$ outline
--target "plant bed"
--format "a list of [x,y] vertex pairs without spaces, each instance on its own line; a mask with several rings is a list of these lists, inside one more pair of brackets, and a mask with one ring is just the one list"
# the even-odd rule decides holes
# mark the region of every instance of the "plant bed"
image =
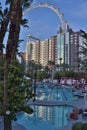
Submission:
[[87,123],[77,122],[78,123],[74,123],[72,126],[72,130],[87,130]]

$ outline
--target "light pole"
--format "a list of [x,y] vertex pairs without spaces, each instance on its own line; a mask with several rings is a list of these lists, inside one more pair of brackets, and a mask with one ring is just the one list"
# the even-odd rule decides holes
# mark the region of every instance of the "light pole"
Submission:
[[7,119],[6,121],[8,128],[6,129],[11,130],[12,129],[10,117],[10,113],[11,114],[9,110],[7,110],[5,114]]
[[41,71],[40,74],[40,79],[42,82],[43,77],[42,76],[43,68],[39,70]]
[[78,75],[79,77],[79,72],[80,64],[78,64]]
[[61,72],[61,68],[62,58],[59,58],[60,64],[60,70]]
[[51,79],[52,81],[52,66],[51,64],[50,71]]
[[35,68],[34,81],[34,97],[33,101],[37,100],[36,99],[36,84],[37,72],[37,64],[35,64],[36,67]]
[[35,71],[34,80],[34,100],[33,101],[37,100],[36,99],[35,97],[36,95],[36,77],[37,75]]

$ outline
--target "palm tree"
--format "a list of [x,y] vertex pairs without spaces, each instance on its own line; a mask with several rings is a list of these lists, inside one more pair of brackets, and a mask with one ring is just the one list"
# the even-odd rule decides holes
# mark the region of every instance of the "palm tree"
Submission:
[[[8,2],[12,2],[12,5],[10,14],[9,19],[10,22],[9,25],[10,23],[9,28],[9,32],[7,44],[6,49],[6,59],[5,63],[4,78],[4,130],[11,130],[11,124],[10,124],[8,119],[6,113],[8,110],[8,102],[7,98],[8,100],[7,89],[7,82],[8,78],[9,66],[14,58],[15,56],[16,51],[17,51],[19,36],[21,23],[22,17],[23,9],[25,6],[29,6],[32,0],[31,1],[29,0],[6,0]],[[11,3],[10,4],[11,6]]]
[[69,65],[64,63],[60,66],[62,66],[64,71],[68,70],[69,69]]
[[9,23],[10,15],[13,3],[13,0],[6,0],[6,3],[5,4],[7,5],[9,1],[10,3],[10,5],[8,9],[7,7],[3,10],[5,11],[2,11],[2,7],[0,7],[0,53],[3,54],[3,46],[4,48],[3,42],[5,35],[7,31],[7,28]]
[[84,58],[83,59],[81,62],[82,64],[82,69],[84,69],[85,75],[86,85],[87,83],[87,33],[82,30],[80,30],[81,35],[84,39],[83,46],[80,46],[81,51],[79,53],[83,55]]
[[79,53],[83,54],[85,56],[83,57],[87,59],[87,33],[86,33],[82,30],[80,30],[81,35],[84,39],[83,46],[80,46],[80,50],[81,49]]
[[8,12],[8,8],[5,8],[3,12],[2,9],[1,2],[0,4],[0,66],[1,66],[3,55],[3,46],[4,48],[3,42],[7,29],[8,24],[9,22],[9,18],[11,7],[11,6],[10,4],[9,10]]
[[54,72],[53,71],[55,63],[54,61],[48,61],[48,63],[50,70],[50,74],[52,82],[53,82]]
[[61,70],[62,65],[61,67],[62,63],[62,58],[60,56],[59,60],[60,64],[60,72],[62,69]]
[[59,69],[60,65],[58,64],[55,65],[57,71],[59,71]]

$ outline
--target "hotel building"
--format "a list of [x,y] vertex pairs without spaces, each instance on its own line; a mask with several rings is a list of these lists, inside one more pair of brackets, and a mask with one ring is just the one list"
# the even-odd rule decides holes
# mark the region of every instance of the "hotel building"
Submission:
[[46,66],[47,65],[49,61],[52,61],[56,63],[54,64],[58,64],[60,65],[64,64],[68,66],[70,70],[78,71],[79,63],[79,58],[83,58],[83,56],[79,54],[80,48],[80,46],[83,46],[83,41],[85,40],[81,37],[80,32],[80,31],[78,32],[74,32],[71,28],[70,29],[68,25],[66,28],[66,30],[62,30],[61,27],[58,29],[57,35],[53,36],[49,39],[46,39],[42,41],[37,40],[35,41],[28,41],[26,47],[26,61],[34,60],[34,61],[43,65],[44,66]]
[[26,59],[24,60],[28,61],[33,60],[38,63],[40,62],[40,43],[37,39],[36,41],[28,41],[26,47]]
[[49,39],[45,39],[47,40],[41,41],[40,46],[40,64],[44,66],[46,66],[48,64],[49,58],[49,41],[50,43]]

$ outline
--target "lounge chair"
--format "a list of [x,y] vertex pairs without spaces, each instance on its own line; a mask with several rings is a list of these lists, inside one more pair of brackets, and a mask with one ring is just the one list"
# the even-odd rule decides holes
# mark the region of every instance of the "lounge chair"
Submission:
[[83,119],[87,119],[87,112],[83,112],[82,117]]

